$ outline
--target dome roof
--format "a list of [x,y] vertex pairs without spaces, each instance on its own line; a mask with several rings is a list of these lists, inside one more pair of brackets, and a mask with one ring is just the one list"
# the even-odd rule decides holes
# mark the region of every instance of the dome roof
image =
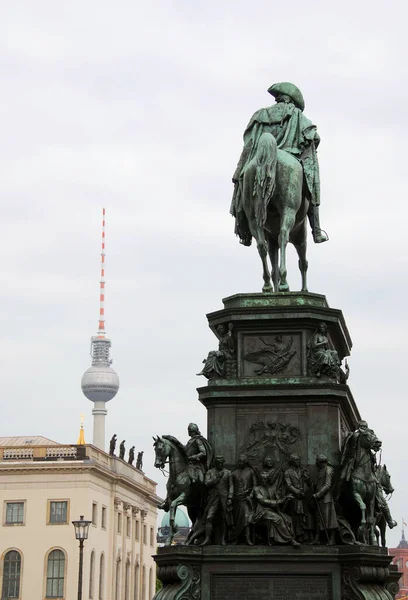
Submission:
[[[177,508],[175,516],[175,521],[176,525],[180,528],[190,528],[190,523],[188,518],[184,511],[179,508]],[[161,527],[169,527],[169,522],[170,516],[169,512],[166,512],[163,517],[161,523]]]
[[109,366],[103,365],[94,365],[87,369],[82,377],[81,384],[82,391],[87,398],[92,401],[101,401],[106,402],[112,399],[116,394],[119,388],[119,378],[114,369]]

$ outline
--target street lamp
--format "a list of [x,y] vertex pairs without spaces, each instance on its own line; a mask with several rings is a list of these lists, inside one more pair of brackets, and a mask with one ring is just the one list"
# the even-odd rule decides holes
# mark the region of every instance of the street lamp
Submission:
[[84,516],[80,516],[80,520],[76,521],[71,521],[74,526],[76,539],[79,540],[79,563],[78,584],[78,588],[77,599],[82,600],[82,586],[83,564],[83,550],[84,542],[88,537],[88,532],[91,521],[84,520]]

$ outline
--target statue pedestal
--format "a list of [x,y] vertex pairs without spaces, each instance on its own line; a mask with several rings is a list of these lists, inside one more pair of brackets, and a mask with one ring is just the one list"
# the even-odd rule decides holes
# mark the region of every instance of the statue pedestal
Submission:
[[316,454],[325,453],[332,464],[338,464],[341,445],[344,438],[355,427],[360,416],[349,387],[325,376],[308,376],[308,344],[321,322],[327,323],[329,343],[341,359],[349,355],[352,343],[341,311],[329,308],[324,296],[307,293],[285,293],[276,295],[256,294],[240,294],[223,299],[224,309],[207,315],[211,330],[216,331],[217,326],[232,323],[236,342],[237,376],[233,378],[213,379],[204,387],[198,389],[199,399],[208,409],[208,438],[216,453],[225,456],[227,467],[235,466],[239,453],[248,453],[252,466],[259,467],[265,455],[269,454],[276,461],[284,461],[288,453],[296,452],[300,454],[304,465],[314,466]]
[[[310,293],[283,293],[279,294],[239,294],[223,299],[224,308],[207,316],[211,328],[216,334],[219,324],[232,331],[235,349],[235,360],[229,356],[224,378],[214,378],[198,389],[199,399],[208,410],[208,439],[216,455],[225,457],[225,468],[236,469],[239,455],[244,454],[258,478],[267,457],[280,472],[282,486],[286,485],[283,475],[288,468],[290,455],[299,454],[302,465],[314,479],[316,474],[316,455],[323,453],[338,472],[342,442],[348,433],[356,429],[360,416],[344,374],[340,371],[335,375],[316,372],[311,349],[321,322],[327,326],[327,348],[341,361],[350,354],[352,344],[342,312],[329,307],[324,296]],[[398,588],[399,573],[390,566],[391,559],[384,548],[362,545],[327,546],[306,544],[299,547],[287,546],[246,545],[178,546],[160,548],[156,560],[159,578],[165,586],[154,596],[156,600],[392,600]],[[214,520],[213,541],[218,542],[220,535]],[[337,534],[336,541],[353,541],[351,533],[348,540]],[[263,538],[255,535],[256,542]]]
[[295,549],[285,546],[278,547],[218,546],[201,547],[191,546],[175,546],[161,549],[155,557],[158,569],[157,573],[164,586],[155,596],[155,600],[343,600],[392,600],[398,588],[397,582],[399,575],[389,564],[391,559],[386,550],[364,546],[347,547],[305,546]]

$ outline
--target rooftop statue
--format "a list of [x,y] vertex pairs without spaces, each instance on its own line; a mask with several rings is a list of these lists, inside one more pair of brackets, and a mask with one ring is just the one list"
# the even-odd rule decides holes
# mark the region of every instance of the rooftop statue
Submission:
[[[276,100],[276,105],[258,110],[252,117],[244,133],[244,147],[233,177],[234,189],[231,211],[236,220],[235,231],[242,244],[249,246],[254,237],[262,262],[263,268],[264,292],[282,292],[289,291],[286,266],[286,249],[288,242],[292,243],[298,252],[300,269],[302,277],[302,291],[307,291],[306,273],[308,264],[306,258],[306,243],[307,239],[306,216],[309,219],[315,244],[328,241],[328,236],[320,227],[319,213],[320,197],[319,169],[316,151],[320,141],[315,125],[303,114],[305,104],[301,91],[291,83],[283,82],[272,85],[268,91]],[[270,272],[267,260],[268,252],[272,266],[272,289]],[[280,263],[278,268],[279,253]]]

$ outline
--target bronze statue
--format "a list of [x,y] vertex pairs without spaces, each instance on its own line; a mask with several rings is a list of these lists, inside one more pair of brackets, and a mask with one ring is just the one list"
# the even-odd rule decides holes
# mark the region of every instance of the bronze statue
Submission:
[[324,533],[326,542],[330,545],[334,545],[336,533],[338,529],[338,524],[333,496],[332,490],[334,474],[334,469],[324,454],[318,454],[316,458],[317,475],[313,483],[313,498],[316,503],[316,513],[315,517],[316,529],[316,536],[312,543],[319,544],[321,541],[321,534]]
[[376,545],[375,529],[375,517],[374,510],[378,484],[375,465],[375,453],[381,449],[382,443],[377,437],[373,430],[369,429],[366,421],[360,421],[356,430],[348,435],[344,442],[340,463],[341,470],[340,477],[341,492],[343,497],[343,504],[354,500],[359,509],[357,538],[361,543]]
[[205,538],[201,545],[209,545],[211,542],[214,518],[218,515],[220,516],[221,544],[225,546],[227,539],[227,531],[233,526],[232,505],[234,491],[231,474],[229,470],[224,468],[224,464],[225,460],[223,456],[216,456],[214,460],[215,466],[207,471],[205,478],[205,484],[208,490],[207,502],[205,516]]
[[136,464],[136,468],[140,470],[144,469],[143,468],[143,457],[144,451],[140,451],[142,452],[138,452]]
[[128,464],[132,465],[135,457],[135,446],[132,446],[129,451]]
[[155,467],[163,470],[167,463],[169,467],[169,475],[167,485],[167,495],[165,501],[159,505],[159,508],[170,512],[169,525],[169,534],[165,544],[170,546],[176,532],[175,527],[175,513],[178,506],[182,505],[186,506],[189,517],[194,526],[203,516],[205,505],[205,488],[204,481],[205,475],[211,463],[213,454],[210,444],[200,433],[196,424],[190,423],[188,430],[191,438],[186,447],[172,435],[157,436],[154,440],[155,460]]
[[234,491],[234,502],[233,500],[236,543],[243,532],[245,541],[249,545],[253,545],[251,538],[251,527],[253,512],[252,492],[256,482],[255,474],[248,462],[248,458],[245,454],[241,454],[238,459],[238,467],[232,472],[232,476]]
[[117,435],[115,433],[110,440],[109,454],[113,456],[115,455],[115,451],[117,439]]
[[[244,147],[232,180],[235,187],[230,211],[236,220],[235,231],[242,244],[249,246],[253,237],[256,241],[263,267],[264,292],[272,292],[271,279],[267,260],[268,252],[272,265],[272,280],[275,292],[288,290],[286,263],[286,248],[289,241],[294,244],[299,256],[299,266],[302,277],[302,291],[307,291],[306,274],[307,269],[306,250],[307,233],[306,228],[306,214],[309,218],[314,241],[319,244],[329,238],[321,229],[319,220],[320,188],[319,170],[316,150],[320,140],[315,125],[303,115],[304,101],[300,90],[291,83],[283,82],[272,85],[267,91],[276,98],[276,105],[261,109],[253,115],[244,133]],[[280,251],[280,264],[278,269],[278,255]]]
[[127,440],[123,440],[120,445],[119,452],[119,458],[123,460],[125,460],[125,441]]
[[201,372],[196,375],[203,375],[208,379],[212,379],[216,377],[226,377],[226,365],[227,361],[235,361],[235,344],[232,332],[233,327],[231,323],[230,323],[227,331],[224,325],[220,324],[217,328],[217,334],[219,338],[219,347],[218,351],[211,351],[203,362],[204,366]]
[[185,446],[185,450],[192,468],[190,470],[190,475],[194,484],[197,478],[198,482],[203,484],[205,473],[208,469],[211,463],[213,454],[212,449],[207,440],[202,436],[196,423],[190,423],[188,426],[188,435],[191,437]]
[[307,499],[307,494],[311,484],[309,472],[301,464],[299,455],[295,453],[289,456],[289,466],[284,475],[287,492],[293,497],[290,501],[288,507],[288,511],[292,518],[295,536],[298,541],[305,543],[311,542],[313,536],[314,528],[313,517]]
[[[378,527],[381,537],[381,546],[386,548],[386,526],[388,525],[390,529],[394,528],[398,523],[392,518],[390,510],[384,494],[390,495],[395,491],[391,483],[391,478],[386,466],[386,465],[376,467],[376,473],[378,484],[377,484],[375,504],[376,526]],[[377,544],[378,540],[377,530],[376,529]]]
[[253,494],[256,504],[252,517],[252,523],[266,525],[269,545],[273,542],[281,544],[291,544],[295,546],[301,545],[295,540],[293,530],[291,518],[282,512],[283,508],[292,497],[291,495],[280,498],[277,492],[276,486],[269,485],[269,475],[267,471],[263,471],[260,476],[261,481],[260,485],[254,487]]
[[308,362],[308,374],[314,376],[320,377],[322,375],[340,380],[340,368],[341,362],[336,350],[332,350],[329,345],[327,325],[323,322],[318,325],[317,329],[309,341],[307,358]]

